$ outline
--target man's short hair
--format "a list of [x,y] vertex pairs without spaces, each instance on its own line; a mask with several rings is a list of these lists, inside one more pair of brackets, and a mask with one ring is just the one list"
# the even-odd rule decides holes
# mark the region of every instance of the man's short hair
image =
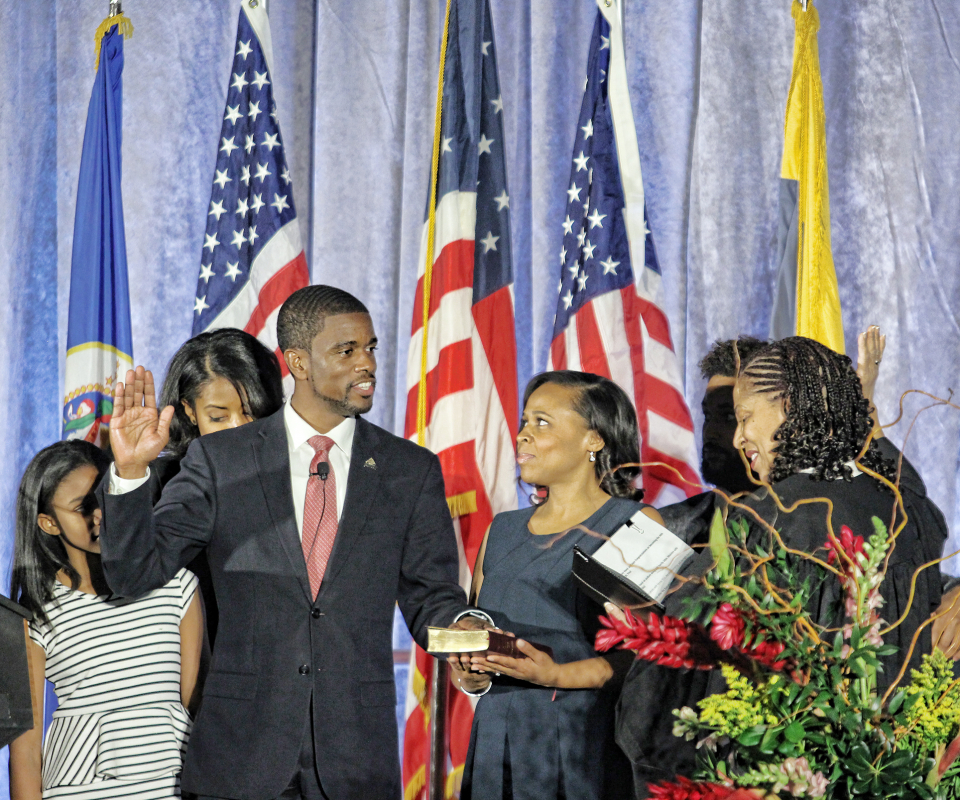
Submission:
[[290,349],[310,350],[313,340],[323,329],[327,316],[349,313],[369,313],[362,302],[344,290],[329,285],[311,285],[294,292],[283,304],[278,315],[277,326],[278,345],[282,353]]
[[702,376],[708,380],[714,377],[736,378],[738,365],[737,354],[739,352],[739,363],[745,363],[753,353],[765,346],[766,342],[750,336],[742,336],[736,339],[726,340],[717,340],[704,358],[698,363]]

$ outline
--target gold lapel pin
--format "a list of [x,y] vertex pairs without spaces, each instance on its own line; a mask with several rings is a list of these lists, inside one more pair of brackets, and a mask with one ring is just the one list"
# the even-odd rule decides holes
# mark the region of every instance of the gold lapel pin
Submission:
[[364,464],[365,468],[376,469],[376,463],[372,457],[367,459]]

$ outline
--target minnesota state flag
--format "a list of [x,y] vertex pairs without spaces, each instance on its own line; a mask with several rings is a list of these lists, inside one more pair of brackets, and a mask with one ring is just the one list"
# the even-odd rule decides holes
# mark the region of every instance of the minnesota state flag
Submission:
[[132,341],[121,187],[121,158],[123,34],[133,31],[128,19],[118,15],[107,19],[98,32],[99,64],[89,104],[79,172],[72,255],[62,439],[82,438],[99,444],[112,415],[112,392],[117,376],[132,367]]

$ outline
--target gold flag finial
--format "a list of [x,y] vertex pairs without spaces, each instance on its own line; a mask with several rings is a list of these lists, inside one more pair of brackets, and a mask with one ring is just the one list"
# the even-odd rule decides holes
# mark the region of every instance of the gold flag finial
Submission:
[[117,13],[113,13],[101,22],[95,33],[95,71],[99,69],[99,65],[102,39],[110,30],[115,24],[118,28],[118,32],[126,38],[130,38],[133,33],[133,25],[129,18],[123,15],[119,3],[111,3],[111,11],[112,13],[115,9]]

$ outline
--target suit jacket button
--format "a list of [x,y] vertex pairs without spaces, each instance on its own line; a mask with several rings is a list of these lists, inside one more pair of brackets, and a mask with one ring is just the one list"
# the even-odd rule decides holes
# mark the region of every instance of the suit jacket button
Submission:
[[299,667],[299,673],[302,675],[306,675],[310,673],[310,669],[309,665],[304,664]]
[[324,615],[323,614],[319,609],[314,608],[311,612],[311,616],[315,619],[317,619]]

